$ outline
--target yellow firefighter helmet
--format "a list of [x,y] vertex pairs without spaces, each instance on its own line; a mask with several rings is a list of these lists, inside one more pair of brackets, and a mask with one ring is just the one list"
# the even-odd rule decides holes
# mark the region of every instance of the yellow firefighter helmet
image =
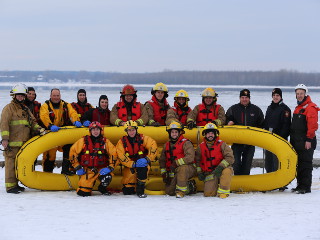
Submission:
[[132,128],[138,129],[138,125],[137,122],[133,121],[134,120],[131,120],[127,121],[124,125],[125,131],[127,131],[129,129],[134,129]]
[[217,97],[218,95],[213,88],[207,88],[203,90],[201,96],[204,97]]
[[219,131],[216,125],[216,124],[210,122],[206,124],[203,129],[202,134],[204,137],[205,135],[205,134],[211,131],[214,132],[215,136],[218,137],[219,135]]

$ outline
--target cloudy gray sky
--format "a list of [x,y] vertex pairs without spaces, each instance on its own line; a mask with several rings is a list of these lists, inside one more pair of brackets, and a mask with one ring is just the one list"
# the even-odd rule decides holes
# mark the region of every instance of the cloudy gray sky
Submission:
[[167,70],[278,70],[283,69],[310,72],[320,72],[320,0],[225,0],[75,0],[0,0],[0,70],[73,70],[135,72],[153,72]]

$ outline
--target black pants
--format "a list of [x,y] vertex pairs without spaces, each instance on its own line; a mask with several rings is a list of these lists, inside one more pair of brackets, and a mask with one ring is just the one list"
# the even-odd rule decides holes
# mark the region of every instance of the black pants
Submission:
[[312,165],[314,150],[315,149],[311,148],[308,150],[297,151],[298,155],[297,175],[297,187],[302,189],[309,190],[311,189],[312,179],[312,175],[313,165]]
[[237,175],[250,175],[250,172],[253,158],[255,150],[255,146],[242,144],[233,144],[231,148],[232,148],[235,160],[234,165],[233,163],[234,174]]
[[267,173],[276,171],[277,169],[278,171],[278,163],[279,163],[278,159],[276,155],[269,151],[265,150],[265,168],[267,172]]

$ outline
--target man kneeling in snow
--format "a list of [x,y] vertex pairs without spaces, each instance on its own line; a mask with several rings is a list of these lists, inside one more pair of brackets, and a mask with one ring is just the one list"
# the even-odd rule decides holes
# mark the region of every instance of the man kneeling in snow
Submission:
[[78,185],[77,194],[84,197],[86,196],[90,196],[94,185],[96,180],[99,178],[100,182],[98,189],[102,194],[107,195],[111,194],[107,189],[107,187],[110,183],[112,179],[111,173],[117,165],[117,158],[116,149],[114,145],[107,139],[103,135],[102,125],[98,122],[92,122],[89,126],[90,135],[85,136],[74,143],[70,150],[70,160],[72,164],[76,171],[76,174],[80,176],[80,179]]
[[219,131],[214,123],[207,123],[202,132],[204,139],[202,143],[198,146],[195,157],[197,166],[198,177],[200,181],[204,181],[204,196],[206,197],[219,195],[217,196],[221,198],[225,198],[229,196],[230,192],[231,179],[233,174],[233,169],[231,165],[234,163],[234,158],[232,150],[227,144],[219,139]]

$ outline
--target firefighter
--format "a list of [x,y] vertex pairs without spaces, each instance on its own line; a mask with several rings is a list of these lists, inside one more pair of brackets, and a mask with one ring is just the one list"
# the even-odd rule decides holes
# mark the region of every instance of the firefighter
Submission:
[[312,102],[311,98],[308,94],[308,88],[303,84],[298,84],[295,88],[295,92],[297,101],[297,105],[293,113],[292,122],[290,132],[290,141],[292,145],[296,151],[298,155],[297,174],[297,186],[291,191],[300,194],[311,193],[312,177],[313,166],[312,164],[314,151],[317,145],[316,132],[318,128],[318,114],[319,108],[316,104]]
[[33,114],[37,121],[40,126],[41,124],[40,117],[39,115],[40,111],[41,103],[35,100],[37,95],[36,94],[35,89],[32,87],[28,87],[27,91],[27,95],[24,102],[26,106],[30,109],[31,113]]
[[112,195],[107,189],[107,187],[110,183],[112,179],[112,172],[117,165],[117,158],[116,149],[114,145],[107,139],[103,135],[103,130],[102,126],[99,122],[93,121],[89,126],[89,132],[90,134],[83,137],[73,144],[70,150],[70,160],[72,164],[76,171],[76,174],[80,176],[80,179],[78,184],[77,195],[85,197],[91,195],[93,187],[97,179],[100,181],[98,189],[103,195]]
[[122,182],[123,186],[122,190],[124,195],[129,195],[136,194],[140,198],[144,198],[148,196],[144,193],[145,185],[150,167],[150,162],[154,161],[157,154],[157,144],[155,140],[148,136],[143,135],[138,133],[138,125],[134,120],[130,120],[125,123],[124,128],[127,135],[122,137],[118,142],[116,146],[117,150],[117,154],[121,164],[124,166]]
[[159,161],[161,174],[165,185],[165,190],[166,194],[172,196],[176,195],[177,198],[182,198],[188,194],[196,193],[195,181],[191,179],[196,175],[196,169],[194,164],[195,152],[192,144],[190,140],[186,139],[183,135],[184,132],[183,127],[179,122],[173,122],[167,127],[167,131],[169,135],[169,141],[164,145]]
[[174,121],[177,121],[184,125],[188,124],[187,123],[187,118],[188,114],[191,110],[192,109],[188,106],[188,102],[190,101],[188,94],[185,90],[180,90],[176,92],[174,99],[174,106],[169,109],[167,113],[166,124],[167,125]]
[[198,147],[196,151],[196,161],[198,177],[200,181],[204,181],[204,196],[206,197],[217,196],[221,198],[225,198],[229,196],[230,192],[231,179],[233,174],[233,170],[232,165],[234,162],[234,158],[232,150],[226,143],[219,139],[219,131],[217,127],[214,123],[207,123],[203,129],[202,134],[204,138],[200,145]]
[[112,125],[120,126],[124,125],[126,121],[132,120],[136,121],[138,125],[143,126],[141,125],[146,125],[148,122],[148,115],[144,105],[139,102],[137,102],[137,91],[133,86],[128,84],[123,87],[121,92],[120,101],[114,105],[111,111],[110,117],[110,121]]
[[197,126],[205,126],[207,123],[212,122],[219,126],[224,125],[226,121],[226,117],[224,108],[221,105],[217,104],[217,99],[218,95],[213,88],[207,88],[202,91],[201,97],[202,95],[202,103],[198,105],[188,114],[187,119],[187,129],[191,129]]
[[86,111],[93,108],[93,106],[89,103],[87,102],[86,91],[85,89],[79,89],[77,93],[77,102],[72,102],[71,104],[74,109],[75,109],[78,114],[79,119],[81,119],[81,118]]
[[145,104],[146,109],[147,109],[148,116],[149,122],[148,120],[148,125],[154,126],[158,126],[165,125],[166,118],[167,116],[167,112],[170,107],[170,106],[167,101],[168,93],[168,89],[166,85],[161,82],[159,83],[158,83],[152,88],[151,92],[152,96],[151,100],[147,101]]
[[91,122],[96,121],[100,122],[103,126],[110,125],[110,111],[108,105],[108,97],[105,95],[101,95],[99,98],[99,100],[98,107],[90,109],[86,112],[84,114],[81,119],[81,122],[82,120],[84,126],[88,127],[89,126]]
[[4,149],[3,154],[5,158],[5,184],[7,193],[13,193],[17,194],[25,190],[25,188],[18,185],[18,180],[15,173],[15,159],[17,154],[24,143],[31,138],[32,134],[38,134],[44,131],[37,123],[35,118],[29,109],[24,105],[24,101],[27,94],[27,87],[23,84],[19,83],[14,86],[10,92],[10,96],[13,98],[11,102],[3,108],[1,116],[1,122],[0,126],[1,130],[1,135],[2,139],[1,143]]
[[[51,90],[50,99],[46,101],[42,105],[40,109],[40,118],[45,127],[51,131],[51,132],[55,132],[59,131],[60,127],[73,125],[77,127],[81,127],[82,125],[79,119],[77,112],[73,108],[71,104],[64,101],[61,98],[60,90],[56,88]],[[48,151],[43,154],[43,172],[53,172],[54,165],[56,157],[56,152],[58,148],[55,148]],[[62,174],[73,175],[74,173],[69,169],[70,165],[69,156],[69,152],[71,145],[67,144],[62,147],[63,151]]]

